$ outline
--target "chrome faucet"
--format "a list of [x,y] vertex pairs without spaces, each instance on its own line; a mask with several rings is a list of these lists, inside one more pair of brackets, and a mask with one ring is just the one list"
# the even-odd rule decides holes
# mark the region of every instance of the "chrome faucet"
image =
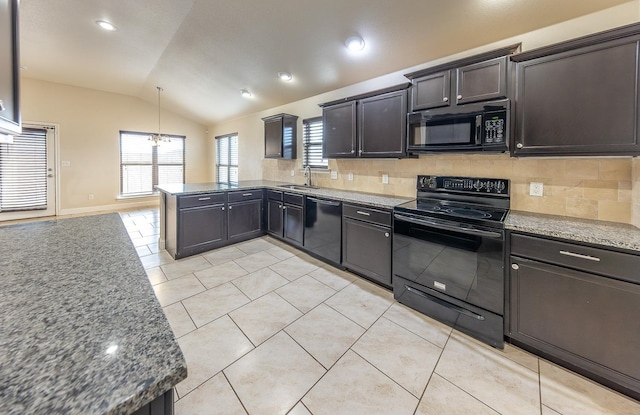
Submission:
[[311,169],[309,165],[306,165],[304,169],[305,182],[305,186],[311,187]]

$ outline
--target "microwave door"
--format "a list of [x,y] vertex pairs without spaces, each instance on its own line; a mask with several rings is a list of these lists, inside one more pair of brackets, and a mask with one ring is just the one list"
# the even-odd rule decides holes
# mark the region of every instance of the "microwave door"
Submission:
[[423,119],[418,122],[412,122],[409,127],[409,150],[427,150],[462,149],[480,145],[481,139],[482,116],[473,114],[462,117],[455,117]]

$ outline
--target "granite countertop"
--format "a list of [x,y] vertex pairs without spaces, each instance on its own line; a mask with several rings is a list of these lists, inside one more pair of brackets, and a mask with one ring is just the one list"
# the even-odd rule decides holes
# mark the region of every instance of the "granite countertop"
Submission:
[[130,413],[169,390],[186,377],[186,362],[149,282],[118,213],[0,227],[0,244],[3,248],[0,265],[0,413],[5,414],[123,414]]
[[199,194],[220,191],[247,190],[263,188],[329,198],[346,202],[363,204],[388,209],[414,199],[402,197],[334,189],[327,188],[291,189],[282,186],[292,185],[291,183],[263,180],[253,180],[249,181],[241,181],[235,184],[206,183],[178,184],[158,186],[158,190],[171,195],[182,195]]
[[640,229],[632,225],[612,222],[576,218],[511,210],[505,222],[506,229],[575,241],[631,251],[640,252]]

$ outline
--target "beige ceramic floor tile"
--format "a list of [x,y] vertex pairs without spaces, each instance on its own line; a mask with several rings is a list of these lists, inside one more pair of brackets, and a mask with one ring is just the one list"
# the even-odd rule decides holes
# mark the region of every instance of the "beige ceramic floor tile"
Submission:
[[223,248],[217,249],[204,254],[203,253],[203,257],[213,265],[216,265],[224,263],[246,256],[246,253],[234,246],[230,246]]
[[313,415],[334,415],[338,414],[361,415],[409,415],[413,413],[418,403],[418,399],[392,381],[352,351],[348,351],[311,390],[302,401]]
[[325,372],[324,368],[318,363],[286,334],[281,332],[276,335],[236,362],[224,371],[231,385],[250,414],[267,414],[271,415],[286,414],[317,381]]
[[321,304],[285,329],[287,333],[325,367],[330,368],[366,330],[361,327],[326,305]]
[[271,293],[261,297],[254,301],[230,313],[229,315],[251,341],[254,345],[258,345],[300,317],[302,313],[275,293]]
[[160,267],[154,267],[145,270],[151,284],[154,285],[167,281],[167,279]]
[[298,403],[288,414],[289,415],[312,415],[302,403]]
[[245,410],[227,381],[222,372],[221,372],[175,403],[175,415],[247,415]]
[[231,282],[252,300],[262,296],[290,282],[277,273],[268,268],[264,268],[255,272],[238,278]]
[[138,247],[147,245],[155,243],[158,243],[158,237],[156,236],[147,236],[149,237],[131,238],[131,240],[135,247]]
[[444,347],[452,330],[452,328],[442,323],[412,309],[396,302],[385,312],[384,317],[405,328],[415,334],[442,348]]
[[321,282],[327,285],[335,290],[341,290],[353,282],[357,277],[354,275],[345,271],[334,269],[336,268],[319,268],[314,271],[309,273],[309,275]]
[[436,374],[434,374],[431,378],[417,410],[415,415],[471,415],[500,415],[500,414],[465,392]]
[[392,303],[386,296],[382,296],[376,291],[372,291],[359,285],[351,284],[327,300],[325,303],[363,327],[368,328],[387,310]]
[[234,246],[247,254],[251,254],[259,252],[268,250],[277,246],[262,238],[258,238],[237,244]]
[[540,359],[540,375],[542,403],[552,409],[564,415],[581,415],[585,414],[602,415],[632,415],[640,414],[640,403],[608,389],[548,362]]
[[442,349],[388,320],[382,317],[360,338],[351,349],[414,395],[419,398],[422,394],[439,359]]
[[206,259],[201,256],[197,256],[179,260],[167,265],[163,265],[160,267],[169,280],[177,278],[211,267],[211,264]]
[[143,245],[135,248],[138,255],[140,257],[153,254],[152,253],[150,249],[149,249],[147,245]]
[[224,284],[244,275],[247,275],[247,271],[233,261],[229,261],[194,273],[206,288],[212,288]]
[[185,357],[188,369],[188,377],[176,386],[179,397],[183,397],[189,392],[253,349],[252,344],[227,315],[178,339],[179,345]]
[[539,388],[538,377],[537,373],[513,361],[502,355],[482,346],[455,331],[447,343],[437,366],[435,372],[450,382],[462,389],[498,412],[511,415],[540,415]]
[[180,337],[196,329],[196,327],[191,318],[180,301],[178,302],[163,308],[166,317],[170,324],[176,338]]
[[227,283],[211,289],[184,300],[183,304],[189,314],[198,328],[246,304],[250,301],[240,290],[230,283]]
[[287,250],[280,246],[274,246],[274,247],[267,250],[268,253],[276,257],[277,258],[282,260],[290,258],[296,255],[292,252],[288,250]]
[[205,291],[205,288],[194,275],[182,277],[177,279],[154,285],[153,288],[161,306],[163,307]]
[[281,260],[266,252],[262,251],[257,253],[256,253],[239,258],[234,260],[237,264],[244,268],[246,271],[251,273],[274,264]]
[[156,267],[174,262],[174,260],[167,252],[163,250],[155,254],[147,255],[140,258],[141,263],[145,269]]
[[550,408],[544,405],[542,405],[542,415],[563,415],[558,412],[557,412]]
[[309,276],[304,276],[276,290],[276,292],[297,308],[304,313],[309,311],[328,298],[332,295],[336,293],[336,291],[313,278]]
[[287,279],[292,281],[317,269],[318,266],[297,256],[293,256],[276,264],[270,266],[270,268]]

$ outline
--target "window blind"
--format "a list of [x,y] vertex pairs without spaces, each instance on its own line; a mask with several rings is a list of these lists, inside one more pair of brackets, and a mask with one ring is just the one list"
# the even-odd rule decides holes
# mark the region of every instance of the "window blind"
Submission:
[[238,164],[239,160],[238,149],[238,138],[237,134],[230,134],[228,135],[216,137],[216,175],[218,183],[238,183]]
[[23,134],[15,135],[12,144],[0,144],[0,211],[13,211],[47,209],[47,129],[41,129],[23,128]]
[[318,117],[314,118],[303,120],[303,167],[307,166],[315,168],[328,168],[328,159],[324,159],[322,154],[323,140],[323,126],[322,117]]

